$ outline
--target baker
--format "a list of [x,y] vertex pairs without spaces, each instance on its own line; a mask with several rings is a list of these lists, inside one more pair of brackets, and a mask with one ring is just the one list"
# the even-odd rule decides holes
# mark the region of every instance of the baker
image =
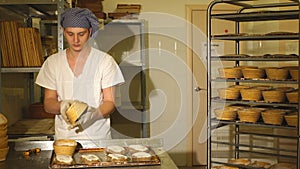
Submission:
[[[48,57],[43,64],[37,76],[36,83],[45,89],[44,100],[44,105],[45,111],[55,115],[55,139],[111,139],[109,114],[113,113],[115,106],[114,96],[115,90],[115,86],[124,82],[123,76],[118,66],[113,57],[108,54],[88,45],[88,41],[96,35],[99,25],[99,21],[91,11],[85,8],[67,8],[61,15],[61,24],[64,36],[68,44],[68,48],[60,51]],[[66,115],[66,111],[74,101],[79,101],[85,103],[92,108],[85,111],[78,120],[75,125],[70,125],[69,121]]]

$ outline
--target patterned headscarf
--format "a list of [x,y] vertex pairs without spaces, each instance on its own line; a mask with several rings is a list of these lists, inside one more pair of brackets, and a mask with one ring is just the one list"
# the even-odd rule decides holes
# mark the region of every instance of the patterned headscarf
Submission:
[[67,8],[61,15],[61,21],[60,23],[63,28],[72,27],[88,28],[86,29],[92,28],[92,35],[93,37],[94,33],[98,31],[99,27],[99,21],[97,18],[89,9],[85,8],[81,8],[75,7],[77,8]]

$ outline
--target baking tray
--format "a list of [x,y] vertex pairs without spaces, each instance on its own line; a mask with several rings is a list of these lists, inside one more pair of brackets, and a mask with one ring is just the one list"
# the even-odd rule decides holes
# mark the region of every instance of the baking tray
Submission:
[[[55,154],[53,150],[52,154],[49,167],[51,169],[61,169],[66,168],[64,169],[75,168],[95,168],[116,167],[123,167],[144,166],[151,166],[158,165],[162,164],[160,159],[153,149],[149,146],[149,152],[152,156],[151,160],[147,161],[140,162],[132,161],[131,155],[129,151],[126,155],[129,159],[123,162],[114,162],[108,161],[107,157],[106,148],[82,148],[76,151],[75,152],[73,156],[73,162],[70,164],[61,164],[57,162]],[[82,163],[80,158],[82,154],[86,154],[85,153],[89,154],[93,154],[99,157],[101,161],[95,163],[87,164]]]

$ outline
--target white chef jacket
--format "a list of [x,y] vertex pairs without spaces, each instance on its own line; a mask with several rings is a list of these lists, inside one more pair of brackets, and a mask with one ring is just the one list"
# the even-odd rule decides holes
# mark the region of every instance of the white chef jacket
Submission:
[[[93,107],[98,107],[102,100],[102,94],[101,89],[113,86],[124,82],[124,79],[120,69],[117,64],[111,56],[101,51],[91,47],[90,53],[85,63],[82,73],[77,77],[75,77],[67,61],[66,50],[61,51],[47,58],[42,66],[35,82],[42,87],[53,90],[56,90],[58,94],[58,100],[78,100],[84,102]],[[63,120],[62,115],[56,115],[55,120],[55,139],[62,139],[66,138],[73,139],[111,139],[110,126],[110,119],[108,118],[98,120],[91,126],[81,132],[77,133],[74,131],[77,129],[68,130],[69,125]]]

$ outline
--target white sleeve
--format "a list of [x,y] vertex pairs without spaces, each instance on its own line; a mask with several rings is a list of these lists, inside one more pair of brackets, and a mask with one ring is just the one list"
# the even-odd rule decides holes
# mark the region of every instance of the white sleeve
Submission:
[[124,78],[122,73],[118,65],[115,61],[111,56],[107,57],[106,56],[105,62],[100,67],[104,66],[103,72],[102,83],[102,88],[106,88],[117,85],[118,84],[124,83]]
[[55,69],[55,67],[53,66],[51,66],[53,59],[50,57],[46,59],[41,68],[36,79],[35,83],[40,86],[48,89],[55,90],[56,90]]

